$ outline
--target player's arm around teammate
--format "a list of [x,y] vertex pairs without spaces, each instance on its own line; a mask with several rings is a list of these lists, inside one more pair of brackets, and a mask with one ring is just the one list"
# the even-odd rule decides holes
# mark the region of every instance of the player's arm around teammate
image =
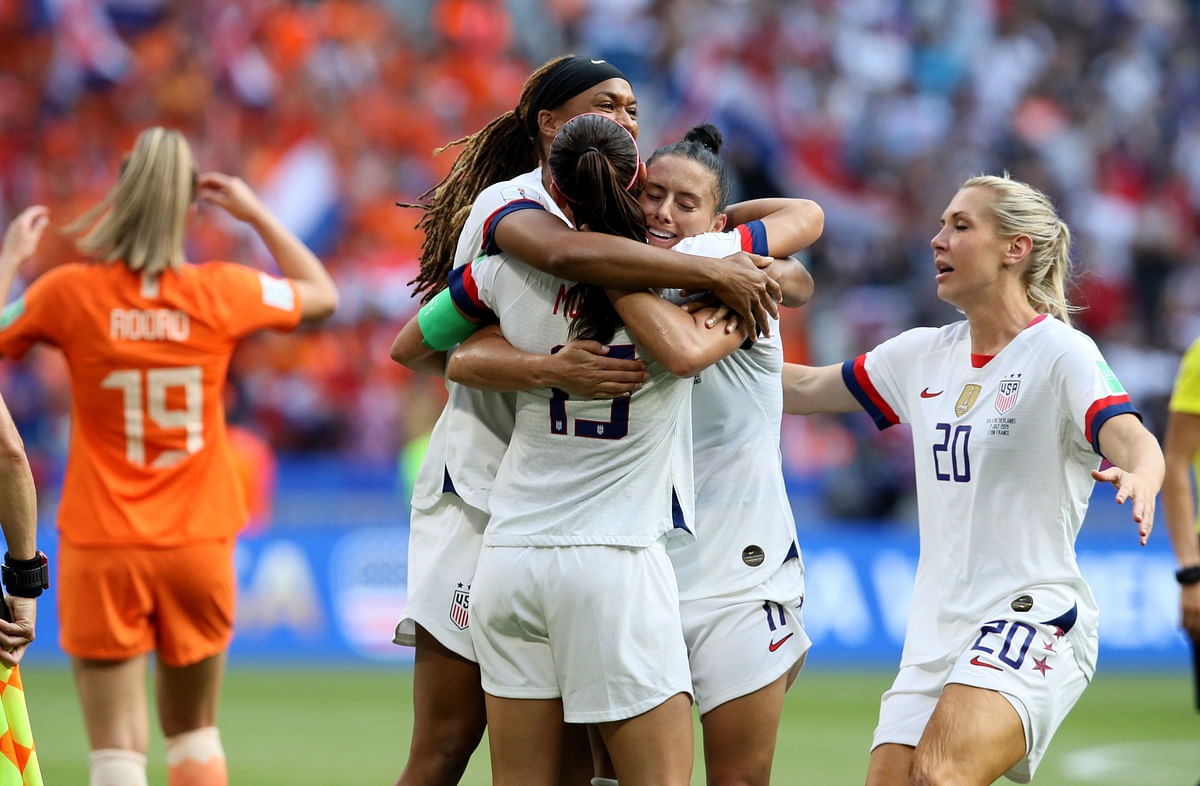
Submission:
[[513,392],[543,387],[559,388],[575,398],[616,398],[638,390],[646,377],[645,364],[638,360],[611,357],[607,346],[594,341],[578,340],[568,343],[559,352],[548,355],[521,352],[503,339],[497,326],[471,323],[448,301],[428,304],[442,309],[455,308],[454,313],[441,316],[420,316],[409,321],[396,336],[391,349],[391,358],[412,370],[437,376],[446,376],[447,351],[433,349],[423,333],[421,320],[449,319],[457,323],[462,332],[450,340],[463,342],[453,352],[452,357],[465,364],[469,371],[450,378],[457,382],[489,392]]
[[[785,693],[798,674],[809,645],[799,612],[803,597],[803,571],[792,514],[777,457],[781,411],[779,372],[784,357],[780,340],[768,337],[720,360],[692,389],[693,455],[695,466],[695,541],[675,541],[669,552],[679,581],[681,615],[702,729],[707,780],[710,786],[769,784],[777,732]],[[694,253],[712,252],[710,243],[740,242],[745,250],[777,257],[796,252],[817,240],[823,227],[823,212],[812,200],[775,198],[727,205],[731,185],[728,167],[719,155],[723,139],[716,128],[705,123],[688,131],[683,140],[661,147],[649,157],[644,188],[639,200],[645,214],[648,242]],[[782,283],[784,305],[802,305],[812,296],[812,277],[796,260],[774,260],[767,270]],[[756,546],[766,568],[744,560],[748,543]]]
[[1132,520],[1136,523],[1140,545],[1146,545],[1153,526],[1157,495],[1163,484],[1165,470],[1164,455],[1156,439],[1143,425],[1136,415],[1125,413],[1109,418],[1098,431],[1099,452],[1111,462],[1112,466],[1092,471],[1094,480],[1110,483],[1117,491],[1115,499],[1118,504],[1130,503]]
[[[679,629],[677,596],[661,539],[671,530],[670,503],[676,466],[686,452],[676,438],[677,423],[692,383],[668,371],[689,373],[706,359],[693,351],[693,336],[705,334],[731,352],[744,337],[706,329],[692,316],[646,292],[625,296],[636,312],[624,325],[602,290],[556,279],[505,254],[477,260],[460,276],[477,287],[450,287],[468,311],[485,307],[498,314],[505,334],[521,347],[548,350],[569,334],[630,347],[636,341],[656,363],[653,382],[621,408],[563,401],[559,396],[526,395],[520,400],[516,428],[491,497],[493,515],[477,576],[482,593],[473,633],[487,695],[494,775],[497,783],[548,783],[558,753],[551,742],[556,721],[597,723],[624,784],[686,783],[691,759],[686,652]],[[555,178],[555,201],[574,222],[631,237],[645,236],[641,210],[627,191],[636,172],[636,150],[629,135],[608,120],[585,114],[566,123],[549,157]],[[643,565],[642,574],[670,580],[638,593],[642,600],[635,612],[607,584],[613,576],[589,577],[576,594],[545,593],[541,586],[575,585],[576,571],[539,573],[534,587],[495,584],[507,565],[553,553],[554,558],[606,565],[616,542],[628,542],[632,548],[619,552]],[[543,467],[532,475],[543,479],[548,468],[558,466],[560,449],[589,451],[576,470],[569,461],[563,470],[582,476],[570,483],[570,509],[521,496],[534,461]],[[662,307],[664,318],[651,317],[649,330],[665,334],[657,345],[633,323],[642,311]],[[547,429],[539,412],[547,405],[567,408],[558,426]],[[602,623],[579,628],[566,622],[584,605]],[[507,542],[538,516],[545,516],[537,534]],[[635,472],[595,472],[600,466],[625,466],[631,461],[639,467]],[[548,619],[548,632],[539,634],[541,623],[515,623],[527,616]],[[528,604],[514,601],[529,591],[544,600]],[[603,189],[604,199],[587,199],[593,188]],[[680,462],[679,477],[690,481],[690,470]],[[634,418],[616,414],[649,406]],[[526,673],[519,679],[509,674],[517,663]],[[643,671],[650,652],[653,674]],[[607,410],[610,421],[592,419]]]
[[[0,620],[0,664],[10,667],[19,663],[35,636],[36,602],[46,583],[40,575],[46,571],[45,557],[36,547],[37,510],[35,486],[23,443],[6,405],[0,397],[0,520],[6,544],[4,582],[11,621]],[[0,287],[7,291],[20,264],[33,255],[39,240],[49,222],[47,208],[35,205],[23,211],[9,224],[0,253]],[[37,581],[28,580],[37,575]]]
[[1179,566],[1181,625],[1195,648],[1200,648],[1200,543],[1197,536],[1197,497],[1193,482],[1200,459],[1200,339],[1187,350],[1180,366],[1170,401],[1164,444],[1166,472],[1162,490],[1163,506],[1168,528]]

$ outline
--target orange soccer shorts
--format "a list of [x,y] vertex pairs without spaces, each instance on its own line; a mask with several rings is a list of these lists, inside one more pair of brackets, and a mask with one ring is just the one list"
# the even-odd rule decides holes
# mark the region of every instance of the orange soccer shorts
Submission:
[[233,538],[174,547],[79,547],[60,540],[57,590],[61,626],[60,641],[63,650],[75,657],[105,660],[123,660],[154,651],[165,664],[177,667],[191,665],[225,650],[231,638],[234,613]]

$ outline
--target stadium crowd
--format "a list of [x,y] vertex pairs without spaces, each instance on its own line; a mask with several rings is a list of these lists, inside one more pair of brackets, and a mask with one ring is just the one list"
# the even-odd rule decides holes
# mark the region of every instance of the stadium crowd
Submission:
[[[34,202],[50,205],[58,229],[100,198],[138,131],[154,122],[181,129],[203,166],[239,173],[327,264],[342,298],[328,329],[249,339],[232,361],[237,418],[281,451],[334,451],[362,462],[389,462],[436,417],[443,391],[388,360],[390,339],[415,308],[407,284],[416,273],[418,212],[393,205],[415,199],[445,173],[453,154],[430,154],[511,107],[531,66],[566,50],[607,58],[628,73],[640,97],[643,150],[678,137],[696,121],[714,122],[726,135],[725,155],[737,171],[735,199],[780,194],[813,198],[825,209],[825,232],[807,260],[818,286],[810,307],[787,315],[783,327],[788,360],[830,363],[861,351],[913,324],[942,324],[954,314],[933,296],[930,242],[941,206],[967,175],[1003,170],[1048,192],[1075,233],[1077,324],[1095,338],[1158,433],[1178,356],[1200,331],[1200,277],[1195,240],[1200,181],[1200,7],[1185,0],[770,0],[392,0],[381,2],[44,0],[0,3],[0,219]],[[912,462],[907,435],[875,432],[862,417],[785,420],[785,471],[818,487],[827,512],[851,518],[912,514]],[[59,356],[41,351],[30,363],[0,365],[0,382],[40,480],[49,481],[65,450],[68,382]],[[188,252],[192,260],[244,258],[255,237],[215,211],[202,212]],[[22,270],[23,283],[73,256],[67,238],[49,232],[34,269]],[[863,478],[882,485],[863,494]]]

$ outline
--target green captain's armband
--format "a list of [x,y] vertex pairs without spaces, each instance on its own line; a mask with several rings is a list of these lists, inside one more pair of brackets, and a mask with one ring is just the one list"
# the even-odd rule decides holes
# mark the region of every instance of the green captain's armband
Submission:
[[457,345],[483,326],[469,320],[455,306],[449,289],[443,289],[418,311],[418,322],[423,335],[422,344],[436,351],[445,351]]

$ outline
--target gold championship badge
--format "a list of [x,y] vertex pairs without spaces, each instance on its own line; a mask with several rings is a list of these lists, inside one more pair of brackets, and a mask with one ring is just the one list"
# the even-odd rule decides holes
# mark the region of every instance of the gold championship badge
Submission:
[[960,417],[966,413],[975,403],[981,391],[981,386],[976,384],[968,384],[964,388],[957,401],[955,407],[955,413]]

